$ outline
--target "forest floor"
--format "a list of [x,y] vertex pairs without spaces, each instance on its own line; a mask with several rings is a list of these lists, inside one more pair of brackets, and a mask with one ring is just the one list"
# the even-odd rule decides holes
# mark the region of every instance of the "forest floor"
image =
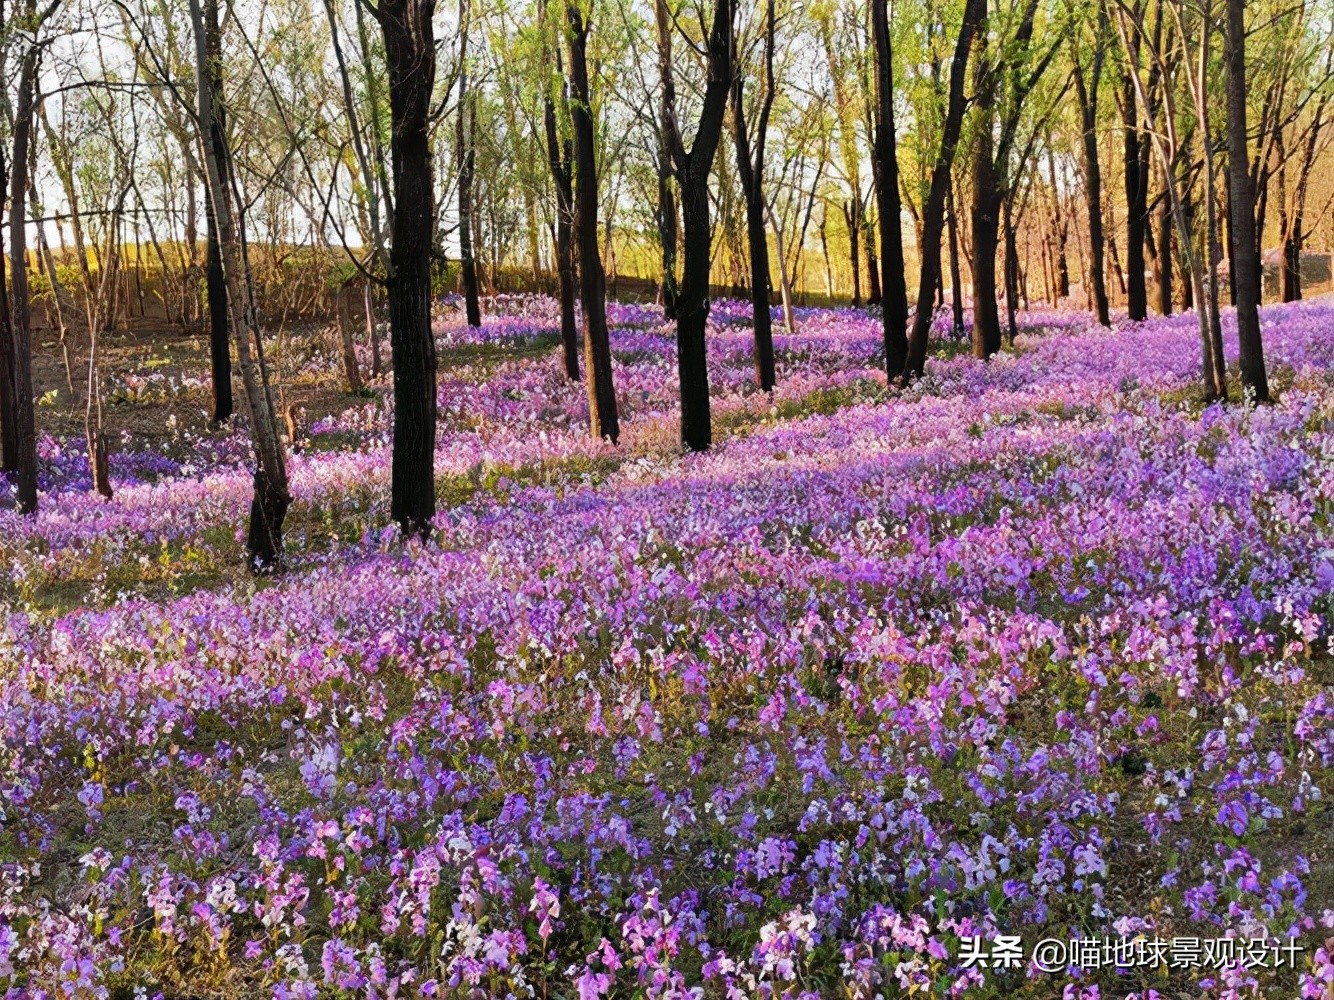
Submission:
[[[944,338],[911,391],[885,385],[877,320],[857,310],[801,310],[795,334],[778,333],[779,387],[771,397],[753,387],[747,305],[717,303],[708,337],[716,447],[704,456],[679,451],[672,336],[651,307],[613,306],[615,377],[625,433],[618,447],[589,439],[583,387],[563,379],[552,303],[510,303],[476,331],[441,316],[436,536],[430,546],[402,545],[387,521],[389,382],[349,395],[327,330],[294,329],[268,346],[281,399],[297,411],[284,572],[252,581],[241,556],[249,480],[244,420],[211,429],[205,340],[148,328],[102,340],[114,499],[89,496],[80,405],[50,344],[37,363],[43,501],[35,518],[18,518],[0,485],[0,760],[0,983],[25,995],[138,997],[683,996],[1159,998],[1334,996],[1334,498],[1334,304],[1315,302],[1264,311],[1276,406],[1202,405],[1192,317],[1097,329],[1078,313],[1027,313],[1016,347],[984,365]],[[1021,936],[1026,962],[977,964],[963,955],[1004,935]],[[1061,942],[1059,961],[1035,964],[1040,940]],[[1120,961],[1084,942],[1126,940]]]

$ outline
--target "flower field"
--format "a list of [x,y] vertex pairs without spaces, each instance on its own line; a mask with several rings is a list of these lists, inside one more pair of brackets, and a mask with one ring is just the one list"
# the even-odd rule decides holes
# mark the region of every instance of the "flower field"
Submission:
[[[68,442],[43,443],[44,505],[28,520],[0,498],[0,820],[0,992],[16,997],[766,997],[1334,998],[1334,306],[1301,303],[1261,312],[1278,405],[1199,407],[1199,340],[1192,315],[1103,331],[1076,314],[1027,314],[1015,350],[984,364],[943,349],[911,391],[885,387],[878,322],[857,311],[802,311],[796,335],[778,335],[779,387],[772,399],[754,390],[747,307],[717,303],[709,330],[716,449],[684,456],[676,445],[675,345],[653,309],[612,307],[615,379],[625,427],[619,448],[589,440],[584,390],[561,377],[555,306],[524,301],[475,331],[442,319],[437,539],[403,548],[388,529],[388,414],[378,398],[312,423],[293,459],[288,571],[257,583],[244,577],[238,542],[250,498],[243,437],[182,441],[175,455],[114,454],[115,500],[90,497],[80,449]],[[967,960],[967,946],[1003,936],[1037,940],[1219,938],[1295,946],[1289,962],[1255,961],[1239,946],[1211,966],[1065,960],[1058,969]]]

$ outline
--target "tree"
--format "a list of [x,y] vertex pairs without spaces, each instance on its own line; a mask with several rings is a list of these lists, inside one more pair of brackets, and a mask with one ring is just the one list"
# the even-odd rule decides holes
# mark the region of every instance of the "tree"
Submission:
[[996,261],[1003,215],[1005,224],[1007,317],[1013,331],[1018,277],[1018,266],[1013,214],[1017,178],[1036,144],[1037,129],[1016,155],[1022,119],[1030,98],[1058,49],[1055,44],[1033,59],[1030,52],[1039,0],[1027,0],[1021,8],[1009,7],[1010,14],[1019,13],[1010,39],[1008,25],[1001,24],[999,51],[993,52],[984,40],[975,61],[975,98],[980,118],[974,150],[972,231],[973,235],[974,314],[973,355],[986,360],[1000,350],[1002,334],[997,306]]
[[[17,408],[14,392],[14,371],[15,367],[13,331],[9,306],[9,291],[8,270],[4,254],[0,252],[0,472],[15,472],[18,468]],[[6,170],[0,170],[0,188],[8,179]]]
[[[1216,339],[1217,323],[1211,320],[1209,306],[1211,299],[1205,292],[1203,269],[1193,248],[1191,211],[1175,169],[1183,144],[1177,125],[1178,115],[1169,73],[1161,53],[1150,46],[1149,53],[1163,78],[1164,130],[1150,132],[1165,180],[1192,299],[1195,304],[1201,342],[1206,400],[1227,399],[1221,345]],[[1118,9],[1116,25],[1141,110],[1146,116],[1150,102],[1141,67],[1140,50],[1131,43],[1132,32],[1144,30],[1123,3]],[[1183,19],[1177,14],[1177,29],[1183,44],[1186,36]],[[1201,37],[1201,53],[1207,52],[1207,38]],[[1162,239],[1164,257],[1168,240]],[[1170,264],[1165,260],[1163,269],[1170,270]],[[1211,300],[1216,303],[1216,293]]]
[[[832,89],[842,171],[848,187],[848,197],[839,204],[847,231],[849,243],[849,265],[852,282],[851,306],[862,305],[861,262],[861,245],[864,232],[870,245],[866,198],[863,192],[860,141],[858,121],[865,113],[874,116],[874,109],[865,108],[866,86],[861,64],[863,60],[858,41],[865,24],[849,24],[855,13],[836,3],[823,3],[812,6],[811,14],[824,51]],[[865,304],[874,305],[881,301],[880,277],[875,267],[868,272],[869,288]],[[874,249],[868,244],[868,261],[875,259]],[[844,15],[843,25],[836,23],[836,14]]]
[[474,199],[473,193],[476,159],[475,139],[476,121],[475,100],[470,90],[467,52],[471,22],[471,0],[460,0],[459,17],[460,69],[456,136],[459,161],[458,190],[458,224],[462,279],[464,288],[466,319],[469,326],[477,329],[481,324],[478,277],[473,242]]
[[[12,429],[19,512],[26,514],[35,513],[37,508],[37,466],[35,418],[33,394],[31,314],[26,240],[30,157],[39,58],[44,43],[35,40],[28,43],[20,61],[18,96],[13,118],[13,150],[10,181],[10,292],[11,300],[8,363],[1,367],[8,369],[11,413],[6,422]],[[24,17],[35,33],[56,10],[58,1],[39,15],[34,0],[29,0]]]
[[921,271],[916,307],[903,375],[904,383],[923,374],[937,288],[941,280],[941,245],[947,196],[951,182],[951,171],[960,136],[965,106],[964,86],[969,55],[974,37],[982,30],[986,16],[986,0],[966,0],[950,70],[946,111],[939,147],[931,174],[930,187],[922,209],[922,238],[920,244]]
[[[207,232],[206,277],[209,320],[212,402],[212,421],[219,425],[230,419],[234,410],[230,348],[231,324],[228,312],[228,295],[224,276],[217,213],[212,201],[211,186],[205,182]],[[225,148],[227,137],[221,73],[222,54],[220,26],[216,2],[205,4],[205,28],[208,72],[201,84],[210,87],[215,114],[208,122],[204,143],[210,147],[217,167],[225,171],[230,160]],[[224,188],[230,187],[232,179],[224,174],[222,180]]]
[[437,411],[436,387],[437,357],[430,312],[432,239],[435,201],[429,137],[431,102],[435,82],[436,60],[433,20],[435,0],[382,0],[371,10],[382,31],[388,67],[392,139],[393,206],[388,282],[395,409],[391,471],[391,515],[407,536],[429,537],[436,508],[434,469]]
[[733,124],[739,176],[746,203],[746,217],[750,262],[754,341],[754,359],[757,382],[762,391],[771,392],[775,386],[775,368],[772,332],[770,270],[767,229],[765,223],[766,203],[763,189],[766,143],[770,116],[776,92],[774,76],[775,18],[775,0],[767,0],[763,48],[764,78],[765,82],[755,134],[753,152],[745,114],[744,77],[739,72],[734,78],[732,92]]
[[565,79],[561,47],[547,36],[547,0],[539,2],[539,30],[542,36],[545,81],[542,90],[543,122],[548,164],[555,192],[555,219],[553,230],[558,275],[564,372],[571,381],[579,380],[579,334],[576,306],[578,292],[573,227],[575,208],[573,182],[573,144],[568,132],[562,135],[558,125],[556,105],[552,92],[553,86],[561,87],[564,106],[569,107],[569,84]]
[[906,328],[908,309],[902,241],[902,216],[893,97],[892,51],[888,19],[888,0],[871,0],[872,31],[875,51],[876,106],[874,151],[875,179],[879,220],[882,312],[882,321],[887,375],[891,380],[903,372],[908,352]]
[[1257,294],[1260,284],[1258,245],[1255,232],[1255,194],[1251,184],[1247,129],[1245,18],[1243,0],[1227,0],[1227,80],[1230,207],[1238,329],[1240,349],[1240,365],[1243,383],[1258,402],[1268,402],[1269,394],[1259,320]]
[[[288,487],[285,450],[278,432],[276,413],[263,352],[252,279],[243,241],[244,223],[227,144],[204,143],[204,159],[213,211],[217,225],[220,255],[238,364],[241,371],[256,467],[247,545],[248,563],[253,573],[267,572],[277,566],[282,554],[282,528],[291,499]],[[202,135],[209,135],[217,113],[222,110],[210,82],[216,69],[212,69],[207,25],[216,22],[216,9],[205,13],[198,0],[188,0],[195,35],[198,118]],[[217,0],[203,0],[206,6],[213,7]]]
[[566,12],[569,29],[571,116],[573,135],[576,196],[575,232],[579,250],[579,276],[582,302],[586,383],[590,410],[590,429],[595,438],[608,438],[614,445],[619,439],[619,416],[612,378],[611,357],[606,314],[605,277],[598,244],[598,191],[595,137],[587,59],[589,23],[577,0],[566,0]]
[[[1149,191],[1150,167],[1150,141],[1147,131],[1154,127],[1155,109],[1152,102],[1144,115],[1140,114],[1133,81],[1126,70],[1123,79],[1123,91],[1120,99],[1123,125],[1123,160],[1126,203],[1127,271],[1127,315],[1133,322],[1147,319],[1148,309],[1145,251],[1150,230]],[[1163,17],[1162,6],[1159,2],[1155,16],[1152,43],[1157,51],[1161,46]],[[1156,91],[1157,71],[1151,69],[1147,90],[1151,100]],[[1137,20],[1142,22],[1147,13],[1145,4],[1137,1],[1133,7]],[[1138,32],[1130,38],[1132,45],[1137,51],[1142,41]]]
[[1110,326],[1109,305],[1105,281],[1105,241],[1103,225],[1101,168],[1098,147],[1098,100],[1106,54],[1106,15],[1100,6],[1090,68],[1086,71],[1077,52],[1072,54],[1072,70],[1080,118],[1080,130],[1083,144],[1091,261],[1086,275],[1090,304],[1099,323],[1105,327]]
[[694,141],[687,150],[677,115],[671,41],[675,23],[666,0],[656,0],[660,70],[663,99],[665,144],[671,171],[680,193],[683,221],[684,266],[676,303],[678,363],[681,400],[681,440],[691,451],[707,451],[712,441],[705,336],[710,305],[709,286],[712,235],[708,183],[722,128],[733,76],[734,0],[716,0],[707,45],[707,82]]

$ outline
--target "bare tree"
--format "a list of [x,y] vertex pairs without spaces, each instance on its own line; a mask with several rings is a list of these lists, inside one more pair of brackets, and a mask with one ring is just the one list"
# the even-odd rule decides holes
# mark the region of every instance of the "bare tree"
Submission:
[[893,100],[892,53],[888,17],[888,0],[871,0],[871,13],[875,54],[875,125],[874,144],[875,184],[879,211],[882,321],[887,373],[891,380],[903,372],[908,352],[906,325],[909,313],[904,270],[901,224],[902,209]]
[[707,47],[707,82],[694,141],[687,150],[676,110],[671,41],[675,25],[665,0],[656,1],[665,137],[670,166],[680,192],[684,223],[684,270],[676,303],[678,363],[681,395],[681,441],[692,451],[708,450],[712,440],[705,339],[706,324],[710,306],[709,285],[712,234],[708,182],[721,133],[734,70],[734,0],[715,0]]
[[407,536],[429,537],[436,509],[434,470],[437,410],[437,352],[431,324],[431,267],[435,204],[429,133],[436,64],[433,18],[436,0],[384,0],[370,9],[382,29],[389,72],[389,94],[392,129],[393,208],[388,283],[395,406],[390,514]]
[[966,0],[950,70],[946,112],[939,146],[932,172],[928,194],[922,210],[923,228],[920,246],[921,272],[916,307],[903,374],[904,383],[923,374],[937,288],[941,278],[941,243],[945,222],[944,216],[953,163],[958,146],[966,104],[964,90],[968,60],[974,38],[984,27],[986,15],[986,0]]
[[1260,285],[1258,246],[1255,231],[1255,194],[1251,182],[1247,131],[1246,58],[1244,4],[1241,0],[1227,0],[1227,82],[1230,202],[1232,239],[1232,257],[1235,262],[1234,293],[1236,297],[1242,380],[1247,390],[1259,402],[1268,402],[1269,394],[1259,320],[1257,295]]
[[598,245],[598,190],[595,139],[587,58],[589,23],[577,0],[566,0],[566,12],[569,30],[570,82],[576,192],[575,232],[579,250],[579,274],[583,314],[586,385],[590,409],[590,428],[594,436],[617,442],[619,438],[619,415],[612,379],[610,346],[606,315],[605,276]]
[[762,391],[771,392],[776,383],[772,329],[770,271],[763,185],[768,125],[776,93],[774,74],[775,25],[775,0],[767,0],[763,47],[764,83],[753,148],[745,117],[744,78],[739,72],[734,79],[732,93],[733,123],[739,176],[746,203],[746,217],[750,262],[754,341],[754,360],[757,382]]
[[[291,500],[288,484],[285,449],[281,438],[263,350],[252,279],[241,234],[243,222],[227,143],[204,143],[204,159],[215,220],[234,343],[245,392],[246,410],[257,463],[247,545],[249,567],[258,574],[276,568],[282,554],[282,528]],[[198,0],[188,0],[195,35],[198,114],[201,132],[210,133],[221,105],[215,103],[207,25],[216,22],[216,10],[205,12]],[[213,7],[217,0],[204,0],[206,6]]]
[[553,86],[560,85],[565,106],[569,106],[569,84],[565,78],[561,45],[548,36],[547,0],[540,0],[538,10],[543,43],[545,80],[542,88],[543,122],[548,165],[555,191],[555,217],[553,233],[558,274],[564,373],[572,382],[580,379],[579,356],[579,334],[576,306],[578,293],[573,226],[575,208],[573,182],[573,143],[570,134],[562,134],[558,127],[557,108],[552,92]]

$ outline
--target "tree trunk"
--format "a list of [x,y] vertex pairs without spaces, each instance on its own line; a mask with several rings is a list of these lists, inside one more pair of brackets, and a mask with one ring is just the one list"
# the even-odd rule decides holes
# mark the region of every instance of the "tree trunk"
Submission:
[[1126,80],[1124,100],[1124,171],[1127,206],[1127,303],[1129,320],[1141,321],[1147,318],[1147,300],[1145,248],[1149,223],[1148,197],[1149,164],[1147,143],[1140,135],[1133,82]]
[[908,307],[902,246],[901,217],[902,211],[893,102],[892,52],[888,21],[888,0],[872,0],[871,8],[876,68],[876,104],[874,154],[877,168],[875,173],[879,228],[883,330],[887,376],[891,381],[903,374],[907,360],[908,346],[906,330]]
[[1196,113],[1201,133],[1205,165],[1203,191],[1206,212],[1205,247],[1202,278],[1206,281],[1203,289],[1208,296],[1204,304],[1207,321],[1208,342],[1204,353],[1206,383],[1209,388],[1207,399],[1227,401],[1227,392],[1218,286],[1218,270],[1221,260],[1215,189],[1215,158],[1206,81],[1210,56],[1210,45],[1213,16],[1211,0],[1206,0],[1202,18],[1201,40],[1196,90]]
[[100,372],[100,335],[105,324],[103,311],[111,302],[111,291],[119,280],[119,253],[113,253],[114,234],[125,199],[124,191],[109,219],[106,262],[96,287],[86,286],[87,303],[86,312],[89,339],[84,428],[88,462],[93,490],[107,500],[113,497],[109,471],[109,448],[104,428]]
[[989,142],[982,138],[977,145],[986,149],[980,151],[974,163],[972,221],[973,243],[973,301],[974,323],[972,334],[973,354],[980,359],[987,359],[999,351],[1001,344],[1001,334],[997,303],[996,260],[999,241],[999,220],[1001,198],[996,188],[995,169]]
[[0,251],[0,472],[16,472],[18,467],[17,413],[14,394],[14,349],[13,330],[9,305],[9,286],[5,255]]
[[26,237],[29,148],[34,110],[38,51],[37,46],[29,46],[22,59],[18,87],[18,99],[14,117],[10,224],[12,384],[19,512],[26,514],[35,513],[37,506],[37,467],[35,417],[33,396],[30,298],[27,275]]
[[[244,256],[243,221],[234,215],[227,179],[231,177],[230,153],[224,140],[220,148],[212,143],[204,144],[206,170],[218,231],[229,315],[232,321],[238,364],[241,371],[253,445],[257,460],[247,545],[249,567],[255,574],[275,568],[281,557],[283,524],[291,499],[288,489],[285,451],[280,438],[261,343],[250,270]],[[216,122],[213,87],[209,83],[210,63],[205,23],[215,23],[216,10],[210,10],[206,19],[198,0],[190,0],[190,11],[195,34],[197,95],[201,128]],[[217,0],[204,0],[211,9]]]
[[849,305],[855,308],[861,305],[861,265],[860,256],[861,252],[860,241],[861,224],[860,209],[850,200],[843,203],[843,213],[848,230],[850,245],[850,263],[852,282],[852,297]]
[[[577,290],[573,233],[574,197],[571,171],[573,155],[570,139],[561,139],[558,133],[555,106],[548,89],[543,100],[544,125],[549,167],[556,195],[555,251],[558,272],[564,371],[568,380],[578,381],[580,377],[579,360],[579,335],[576,307]],[[556,73],[563,75],[563,61],[558,43],[552,46]],[[543,2],[539,8],[539,16],[543,16],[547,5]]]
[[1016,315],[1018,307],[1021,277],[1018,255],[1017,234],[1013,218],[1013,193],[1005,200],[1003,221],[1005,244],[1005,286],[1007,313],[1005,340],[1008,345],[1013,346],[1017,336],[1017,322]]
[[819,229],[824,266],[825,278],[826,298],[832,302],[835,297],[835,289],[833,277],[832,264],[828,244],[827,221],[828,221],[827,206],[822,213]]
[[1164,317],[1172,315],[1174,307],[1173,282],[1173,228],[1170,199],[1164,197],[1159,217],[1158,258],[1158,312]]
[[389,73],[392,130],[391,155],[394,191],[388,288],[395,409],[393,439],[391,515],[406,535],[429,536],[436,509],[434,470],[437,411],[437,354],[430,316],[432,235],[434,219],[434,195],[429,142],[429,115],[436,65],[432,18],[436,0],[382,0],[375,12],[383,33]]
[[658,204],[657,217],[662,255],[662,276],[660,290],[665,321],[675,321],[677,317],[677,302],[679,287],[676,273],[679,242],[679,228],[678,207],[673,186],[673,177],[666,159],[668,154],[661,152],[663,160],[659,168],[658,185]]
[[1054,255],[1054,264],[1057,301],[1068,299],[1070,292],[1068,253],[1068,236],[1069,222],[1063,207],[1058,180],[1054,153],[1048,150],[1048,164],[1053,195],[1054,213],[1053,225],[1055,242]]
[[984,35],[979,41],[979,51],[975,67],[974,100],[978,109],[979,122],[975,141],[972,180],[973,195],[971,217],[973,244],[973,314],[972,348],[974,357],[987,360],[1001,349],[1001,333],[997,302],[996,266],[1002,198],[996,169],[993,128],[995,74],[988,64]]
[[352,332],[350,309],[348,303],[348,288],[345,284],[337,290],[335,306],[336,312],[336,324],[339,332],[341,351],[349,393],[360,394],[363,390],[363,384],[356,355],[355,344]]
[[[1319,155],[1321,138],[1324,132],[1325,116],[1329,101],[1327,94],[1318,103],[1306,136],[1306,141],[1295,187],[1294,202],[1290,223],[1284,234],[1282,253],[1285,261],[1288,279],[1284,286],[1284,301],[1299,301],[1302,297],[1301,259],[1306,235],[1304,225],[1310,177]],[[1326,71],[1334,67],[1334,54],[1327,60]]]
[[1097,94],[1105,52],[1101,42],[1095,55],[1090,79],[1086,82],[1083,71],[1076,59],[1074,69],[1074,77],[1081,119],[1081,128],[1084,151],[1091,259],[1086,278],[1091,308],[1101,326],[1110,327],[1109,305],[1105,281],[1105,241],[1103,229],[1101,173],[1097,140]]
[[456,138],[459,161],[458,196],[458,221],[462,278],[465,300],[466,320],[469,327],[476,328],[481,326],[479,283],[473,243],[474,204],[473,191],[475,172],[475,113],[468,84],[467,55],[468,36],[470,25],[470,0],[460,0],[459,21],[460,54],[459,99]]
[[771,392],[776,385],[774,350],[772,334],[770,271],[763,187],[763,180],[768,122],[775,93],[773,69],[775,22],[774,0],[768,0],[765,43],[766,87],[762,101],[753,153],[747,128],[744,103],[744,83],[740,75],[734,79],[732,89],[733,123],[739,177],[745,198],[749,249],[754,341],[754,361],[757,383],[762,391]]
[[[205,177],[205,201],[207,232],[206,281],[209,322],[212,398],[212,423],[221,424],[231,419],[234,409],[230,347],[231,329],[217,224],[207,181]],[[221,36],[216,3],[205,4],[205,24],[208,61],[207,83],[211,90],[216,119],[208,124],[207,141],[211,146],[215,161],[220,164],[230,162],[225,153],[226,136],[221,73]],[[224,175],[222,184],[228,188],[232,180]]]
[[206,263],[206,280],[209,323],[212,395],[212,423],[220,424],[229,420],[234,411],[230,346],[230,324],[227,312],[227,301],[221,254],[211,201],[206,198],[207,234]]
[[707,83],[695,138],[688,152],[677,124],[670,38],[674,29],[665,0],[659,0],[655,6],[658,29],[660,74],[662,78],[665,143],[680,194],[683,216],[683,273],[676,305],[678,362],[681,397],[681,442],[692,451],[707,451],[712,441],[705,338],[709,308],[709,284],[712,239],[708,182],[718,145],[733,78],[733,36],[734,0],[715,0],[713,20],[708,41]]
[[881,279],[881,267],[876,248],[875,229],[870,224],[869,219],[863,217],[861,225],[862,230],[865,234],[865,248],[868,277],[868,294],[866,300],[868,306],[882,305],[883,295]]
[[789,335],[794,334],[796,330],[794,312],[794,292],[792,283],[787,270],[782,262],[786,260],[786,233],[776,217],[771,205],[765,205],[770,223],[775,231],[776,248],[779,260],[780,291],[785,329]]
[[974,36],[982,30],[986,15],[986,0],[966,0],[964,15],[951,66],[948,100],[940,147],[932,172],[929,192],[923,207],[923,239],[920,247],[921,271],[916,308],[904,371],[904,382],[923,373],[933,315],[932,305],[941,270],[941,239],[943,234],[946,197],[966,106],[964,88],[968,58]]
[[957,214],[955,204],[954,186],[951,182],[947,190],[948,232],[949,246],[949,262],[951,286],[952,336],[956,339],[962,339],[965,333],[959,248],[959,234]]
[[706,451],[712,444],[706,345],[706,327],[710,304],[708,291],[711,235],[706,169],[703,177],[696,178],[690,170],[682,179],[681,189],[684,235],[684,268],[677,308],[678,369],[681,397],[681,440],[692,451]]
[[1255,229],[1255,197],[1249,170],[1245,68],[1244,0],[1227,0],[1228,74],[1227,82],[1230,198],[1238,330],[1240,349],[1240,366],[1243,384],[1258,402],[1268,402],[1269,394],[1258,312],[1257,290],[1261,281]]
[[570,30],[571,116],[573,129],[576,202],[575,230],[579,249],[579,272],[583,312],[585,369],[591,431],[594,437],[617,443],[619,436],[619,417],[613,382],[605,297],[605,277],[598,245],[598,198],[594,125],[591,113],[591,99],[586,50],[589,28],[577,4],[571,1],[566,8]]
[[1278,281],[1281,301],[1285,303],[1300,301],[1302,296],[1300,274],[1301,254],[1299,241],[1297,237],[1300,220],[1290,217],[1284,209],[1280,208],[1280,251]]
[[375,314],[375,290],[371,282],[368,280],[363,282],[362,292],[364,321],[367,340],[371,348],[372,377],[379,378],[383,371],[383,364],[381,354],[381,340]]

